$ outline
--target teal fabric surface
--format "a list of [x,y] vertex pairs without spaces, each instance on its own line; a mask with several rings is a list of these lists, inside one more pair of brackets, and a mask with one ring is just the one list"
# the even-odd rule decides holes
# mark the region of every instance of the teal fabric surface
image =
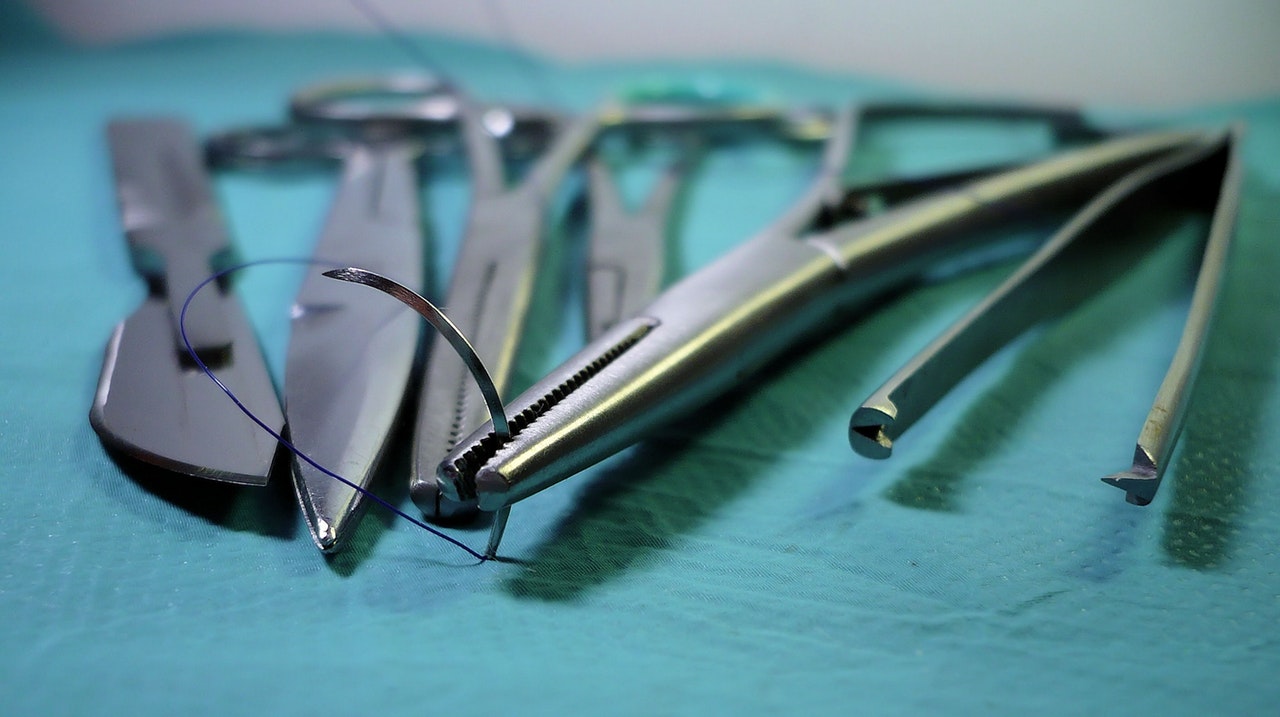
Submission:
[[[280,118],[290,89],[319,79],[412,66],[390,41],[339,36],[198,36],[99,51],[64,48],[9,9],[0,14],[0,190],[4,243],[0,538],[0,709],[4,714],[704,714],[1273,713],[1280,691],[1280,392],[1276,385],[1280,332],[1280,99],[1146,117],[1170,123],[1248,121],[1247,181],[1228,288],[1178,455],[1155,504],[1137,509],[1097,478],[1128,466],[1134,440],[1175,345],[1187,304],[1186,261],[1203,226],[1188,220],[1163,226],[1167,241],[1147,261],[1065,320],[1033,332],[989,361],[910,432],[885,463],[854,456],[844,436],[850,411],[902,362],[1007,273],[1007,264],[913,292],[793,355],[680,427],[516,507],[503,552],[511,561],[481,565],[407,524],[371,510],[348,553],[328,561],[313,548],[285,484],[258,491],[128,476],[106,455],[86,419],[108,333],[145,294],[126,260],[102,133],[108,117],[159,112],[186,117],[201,131]],[[711,156],[688,193],[674,264],[681,273],[703,264],[772,218],[798,194],[812,169],[813,155],[764,146]],[[694,75],[788,101],[835,101],[911,94],[889,83],[744,65],[546,68],[558,99],[583,109],[632,83]],[[217,186],[243,257],[306,255],[333,187],[333,175],[273,176],[220,176]],[[1041,135],[929,127],[866,128],[855,169],[866,176],[1044,150]],[[549,253],[516,383],[527,385],[581,344],[579,243],[563,230]],[[448,71],[487,99],[544,100],[506,52],[443,39],[425,45]],[[439,167],[423,189],[439,292],[463,226],[467,179],[457,168]],[[254,269],[239,284],[275,369],[281,366],[296,270]],[[404,456],[397,456],[377,490],[407,509]],[[484,531],[458,533],[478,547]]]

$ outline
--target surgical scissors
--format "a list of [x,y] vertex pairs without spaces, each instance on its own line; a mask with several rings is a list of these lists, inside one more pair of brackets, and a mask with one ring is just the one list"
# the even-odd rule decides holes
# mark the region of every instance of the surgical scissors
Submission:
[[[383,456],[412,374],[418,342],[418,322],[411,316],[329,280],[313,269],[305,276],[292,309],[284,388],[287,435],[294,446],[317,462],[346,477],[353,485],[338,482],[306,462],[295,459],[292,466],[295,490],[315,545],[325,552],[340,551],[362,514],[364,493]],[[296,124],[264,131],[244,130],[213,137],[206,146],[210,161],[216,165],[338,161],[343,173],[314,253],[321,269],[334,268],[329,262],[351,262],[389,275],[410,287],[421,286],[424,250],[419,216],[417,162],[424,144],[384,126],[359,127],[344,134]]]

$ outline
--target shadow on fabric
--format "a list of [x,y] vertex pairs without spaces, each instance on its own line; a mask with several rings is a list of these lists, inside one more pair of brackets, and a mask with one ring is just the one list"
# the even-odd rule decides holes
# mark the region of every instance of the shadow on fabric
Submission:
[[[1055,379],[1086,358],[1104,352],[1130,324],[1172,302],[1183,300],[1190,288],[1186,276],[1202,243],[1205,225],[1199,216],[1162,211],[1149,215],[1119,217],[1100,227],[1087,241],[1106,246],[1093,257],[1106,259],[1080,268],[1103,277],[1091,281],[1102,288],[1076,308],[1068,308],[1060,320],[1047,317],[1048,326],[1035,327],[1004,375],[965,410],[935,454],[913,466],[904,478],[886,490],[886,498],[906,507],[945,512],[959,512],[964,479],[1016,437],[1016,428],[1053,387]],[[1118,452],[1128,456],[1130,436],[1119,437]],[[1098,394],[1098,402],[1108,398]]]
[[1280,323],[1273,312],[1280,303],[1280,285],[1274,272],[1280,265],[1280,196],[1274,191],[1263,191],[1258,177],[1247,178],[1234,243],[1201,371],[1180,443],[1180,452],[1162,487],[1172,493],[1165,519],[1162,547],[1172,564],[1205,571],[1220,568],[1229,557],[1231,543],[1237,532],[1237,517],[1248,497],[1248,486],[1252,473],[1262,468],[1251,458],[1263,437],[1259,434],[1266,399],[1273,395],[1276,382],[1276,356],[1280,354]]

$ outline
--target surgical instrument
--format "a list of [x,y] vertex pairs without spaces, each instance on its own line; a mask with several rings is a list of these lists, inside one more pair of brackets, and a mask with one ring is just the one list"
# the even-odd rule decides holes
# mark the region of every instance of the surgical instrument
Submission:
[[[728,103],[721,96],[686,90],[692,97],[671,96],[682,89],[666,87],[658,93],[648,92],[638,104],[616,105],[602,112],[602,123],[607,129],[600,137],[590,163],[588,184],[590,223],[588,242],[586,311],[588,339],[593,339],[623,319],[635,315],[660,291],[665,260],[664,246],[671,205],[684,177],[707,149],[737,141],[763,138],[794,143],[820,143],[830,135],[832,120],[829,110]],[[1012,105],[901,102],[877,104],[862,108],[860,116],[864,121],[901,118],[958,120],[973,119],[990,122],[1029,121],[1050,131],[1058,143],[1099,139],[1103,133],[1087,124],[1079,113],[1070,110]],[[601,145],[618,135],[645,145],[660,141],[681,144],[679,156],[660,175],[648,198],[638,207],[628,210],[617,188]],[[850,197],[889,203],[974,176],[979,172],[958,172],[877,183],[875,192],[850,192]],[[871,207],[831,207],[842,215],[870,212]]]
[[446,79],[424,74],[392,74],[383,76],[343,78],[307,86],[294,93],[289,102],[290,118],[317,130],[336,130],[343,134],[358,126],[363,133],[411,134],[423,147],[423,153],[432,156],[463,151],[460,127],[464,102],[472,104],[485,130],[501,142],[504,155],[523,159],[542,150],[561,121],[554,112],[515,105],[490,105],[465,98],[461,90]]
[[[469,335],[489,367],[500,392],[506,392],[529,302],[548,202],[566,171],[591,145],[601,127],[625,128],[642,126],[650,130],[716,126],[739,127],[760,122],[771,126],[791,116],[774,110],[762,112],[732,108],[717,110],[671,106],[621,107],[582,117],[569,123],[519,184],[507,189],[498,146],[484,127],[481,112],[463,105],[463,134],[472,170],[473,196],[468,228],[452,277],[445,305],[454,321]],[[430,351],[415,438],[410,494],[430,519],[460,521],[474,517],[477,505],[469,498],[452,498],[441,494],[434,470],[460,439],[486,422],[484,407],[475,395],[475,388],[454,357]],[[496,548],[508,513],[500,509],[493,526],[489,543]]]
[[[412,375],[418,341],[418,321],[372,297],[330,281],[313,269],[305,276],[292,309],[284,388],[287,438],[303,453],[362,488],[367,487],[383,456]],[[408,138],[391,135],[326,141],[321,147],[306,143],[307,128],[294,127],[303,140],[283,141],[289,130],[263,135],[245,131],[221,136],[210,143],[212,160],[232,165],[246,154],[238,146],[262,149],[279,140],[282,146],[269,155],[287,159],[287,151],[296,149],[304,158],[319,159],[328,153],[342,164],[342,176],[314,253],[318,263],[337,262],[356,263],[415,287],[421,283],[423,246],[418,207],[418,183],[415,162],[422,147]],[[362,492],[295,458],[292,468],[295,490],[315,545],[325,552],[339,551],[357,524],[364,504]]]
[[1231,133],[1216,141],[1195,144],[1131,173],[1094,199],[988,296],[906,364],[855,411],[850,422],[849,436],[852,447],[865,457],[888,458],[896,440],[967,373],[1034,322],[1069,311],[1112,276],[1094,261],[1098,243],[1110,238],[1105,221],[1123,211],[1156,206],[1168,195],[1195,186],[1197,174],[1221,177],[1221,181],[1206,187],[1215,204],[1212,226],[1183,339],[1140,436],[1131,470],[1103,479],[1125,490],[1129,502],[1144,506],[1153,499],[1177,437],[1188,400],[1224,266],[1238,200],[1239,168],[1232,148],[1237,142]]
[[[135,269],[147,279],[149,295],[130,317],[116,326],[107,349],[89,420],[104,443],[132,457],[168,470],[220,481],[259,486],[267,484],[276,448],[275,440],[246,420],[188,356],[179,327],[182,307],[192,289],[228,261],[231,249],[195,137],[181,120],[162,118],[113,120],[107,130],[121,216]],[[266,425],[279,429],[283,422],[279,401],[250,324],[229,286],[218,283],[190,301],[185,323],[192,346]]]
[[851,313],[869,299],[914,278],[940,259],[966,249],[973,230],[1052,208],[1077,205],[1096,191],[1149,161],[1208,140],[1203,133],[1174,131],[1136,135],[1111,140],[910,200],[871,217],[829,227],[814,223],[826,210],[843,202],[841,178],[852,140],[853,112],[843,111],[827,144],[820,176],[793,209],[753,239],[667,290],[639,315],[615,327],[507,405],[514,435],[510,441],[497,440],[486,425],[459,444],[439,467],[439,485],[452,496],[475,499],[482,510],[498,510],[558,482],[643,437],[649,430],[743,381],[748,374],[835,313]]
[[687,164],[679,160],[673,162],[662,172],[647,198],[638,208],[628,209],[604,159],[594,156],[590,162],[588,183],[590,222],[586,271],[587,291],[585,303],[587,338],[594,339],[622,320],[636,313],[660,291],[665,262],[666,231],[672,206]]
[[[549,204],[564,175],[592,141],[599,122],[590,114],[568,122],[518,184],[508,186],[499,144],[485,125],[485,114],[479,106],[465,101],[461,106],[461,129],[471,171],[472,198],[463,242],[456,259],[444,305],[453,321],[468,335],[489,368],[499,392],[507,390],[524,322],[530,304]],[[474,506],[442,499],[434,480],[434,468],[460,437],[486,422],[486,410],[459,359],[432,346],[429,350],[415,434],[410,495],[428,518],[447,519],[474,515]]]
[[1244,135],[1243,127],[1235,127],[1228,138],[1220,184],[1215,188],[1211,222],[1191,301],[1187,320],[1172,361],[1137,440],[1131,469],[1103,477],[1102,481],[1125,491],[1128,502],[1138,505],[1148,505],[1154,498],[1170,460],[1186,414],[1215,311],[1220,287],[1224,280],[1227,258],[1239,209],[1243,170],[1239,147]]
[[[810,142],[824,138],[830,129],[830,116],[818,110],[715,103],[716,97],[699,96],[696,104],[649,96],[641,105],[616,105],[602,111],[602,122],[607,128],[598,139],[588,166],[588,211],[590,216],[586,260],[587,291],[585,300],[587,339],[593,339],[643,308],[661,289],[667,262],[665,249],[674,203],[686,177],[709,148],[763,136],[773,140]],[[621,193],[608,155],[611,144],[642,145],[651,150],[660,143],[675,158],[669,159],[640,206],[629,207]]]

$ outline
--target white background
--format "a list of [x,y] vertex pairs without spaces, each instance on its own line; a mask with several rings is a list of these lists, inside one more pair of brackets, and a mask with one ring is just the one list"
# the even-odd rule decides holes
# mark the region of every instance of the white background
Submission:
[[[1171,106],[1280,95],[1280,0],[1079,0],[1057,3],[1010,0],[882,0],[614,0],[365,0],[406,30],[436,32],[506,43],[512,38],[523,48],[562,61],[665,58],[774,59],[820,69],[871,74],[951,89],[1044,100],[1154,106]],[[334,29],[377,31],[349,0],[26,0],[77,42],[101,44],[181,31],[218,28],[250,28],[283,31]]]

